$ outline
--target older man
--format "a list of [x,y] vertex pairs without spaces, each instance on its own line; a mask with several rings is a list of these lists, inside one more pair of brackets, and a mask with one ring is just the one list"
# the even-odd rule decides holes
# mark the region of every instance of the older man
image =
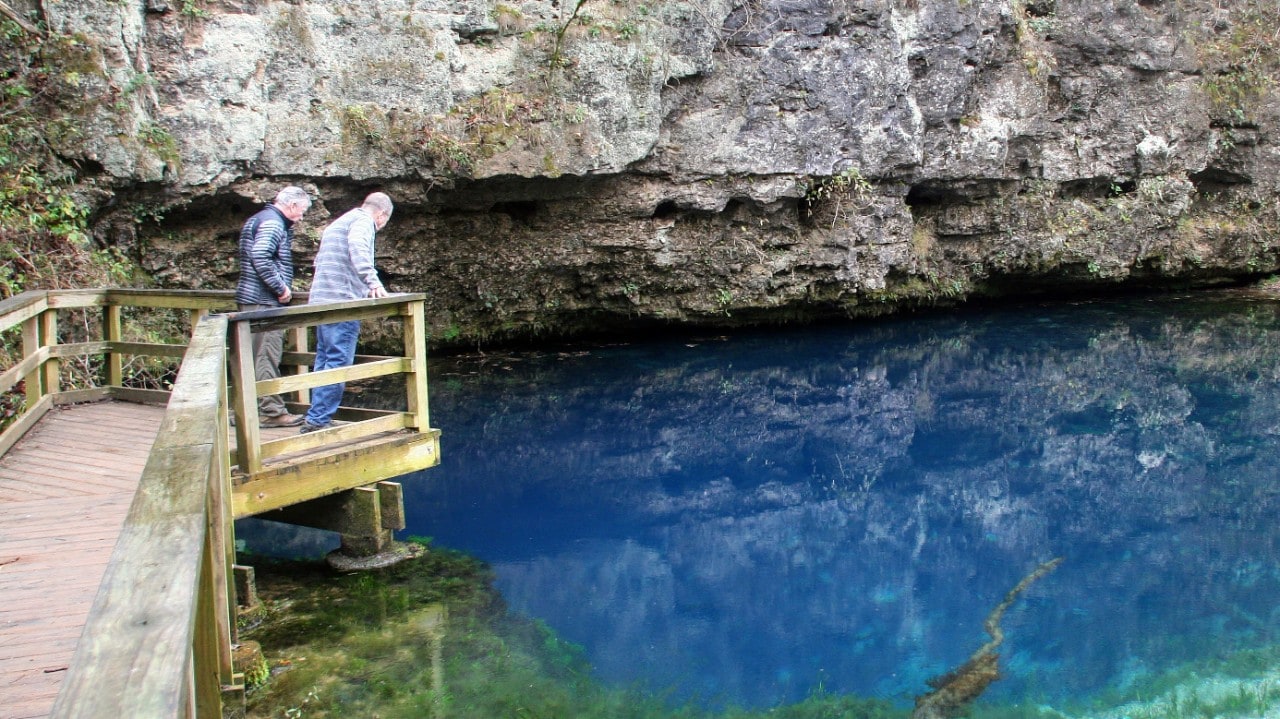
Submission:
[[[368,297],[377,298],[388,296],[378,276],[374,263],[375,234],[384,227],[391,217],[393,205],[389,196],[378,191],[367,196],[362,205],[344,214],[324,229],[315,261],[315,272],[310,291],[309,304],[338,302]],[[315,371],[348,366],[353,363],[360,327],[358,320],[316,326],[316,348]],[[328,428],[345,392],[344,382],[315,388],[311,395],[311,404],[300,432],[306,433]]]
[[[306,191],[299,187],[289,186],[279,191],[274,201],[250,218],[243,226],[239,240],[240,275],[236,291],[236,300],[240,311],[258,310],[288,305],[292,299],[293,264],[292,259],[292,227],[311,206],[312,202]],[[253,334],[253,348],[256,379],[260,381],[279,377],[279,365],[283,350],[283,331],[275,330]],[[258,408],[261,425],[267,427],[293,427],[303,423],[303,416],[289,414],[282,399],[277,394],[259,397]]]

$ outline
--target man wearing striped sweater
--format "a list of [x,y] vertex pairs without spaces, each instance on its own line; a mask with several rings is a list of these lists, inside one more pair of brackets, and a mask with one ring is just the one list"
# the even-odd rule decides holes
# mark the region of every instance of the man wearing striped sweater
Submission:
[[[293,264],[292,259],[292,227],[311,206],[312,202],[306,191],[298,187],[290,186],[279,191],[274,201],[250,218],[242,228],[239,240],[240,274],[236,290],[236,300],[240,311],[247,311],[273,308],[288,305],[292,299]],[[260,381],[279,377],[279,366],[283,349],[283,330],[272,330],[253,334],[252,339],[256,379]],[[292,427],[302,424],[304,417],[288,413],[285,403],[277,394],[259,397],[258,406],[261,427]]]
[[[393,209],[392,201],[386,193],[376,192],[366,197],[362,205],[344,214],[323,230],[319,249],[315,259],[315,271],[310,291],[309,304],[339,302],[357,299],[387,297],[387,292],[378,277],[374,262],[375,235],[390,219]],[[316,355],[314,371],[348,366],[353,363],[360,326],[360,321],[345,321],[316,326]],[[328,428],[340,404],[345,388],[343,382],[312,389],[310,407],[300,432],[306,433]]]

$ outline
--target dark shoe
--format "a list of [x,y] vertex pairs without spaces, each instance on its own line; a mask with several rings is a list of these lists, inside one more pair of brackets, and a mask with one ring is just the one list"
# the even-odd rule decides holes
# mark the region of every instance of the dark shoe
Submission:
[[260,419],[260,426],[269,428],[290,427],[294,427],[303,424],[306,418],[302,415],[298,415],[285,413],[284,414],[266,417]]
[[329,425],[316,425],[309,423],[304,423],[299,432],[301,434],[305,434],[329,428]]

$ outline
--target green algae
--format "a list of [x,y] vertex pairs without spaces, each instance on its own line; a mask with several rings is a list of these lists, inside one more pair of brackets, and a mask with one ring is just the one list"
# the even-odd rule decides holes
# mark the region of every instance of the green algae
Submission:
[[[715,711],[690,704],[672,705],[668,698],[634,688],[609,688],[595,680],[581,648],[556,636],[545,624],[510,612],[492,584],[493,574],[485,563],[457,552],[436,549],[388,569],[343,576],[319,562],[254,561],[262,607],[242,619],[241,639],[261,642],[270,668],[270,679],[248,693],[248,718],[361,717],[388,719],[811,719],[907,719],[911,709],[880,700],[820,692],[797,704],[758,710],[731,708]],[[1274,715],[1280,704],[1280,647],[1227,654],[1133,683],[1127,689],[1056,707],[1031,702],[999,705],[980,702],[967,708],[972,719],[1140,719]]]
[[261,642],[273,675],[265,685],[248,692],[248,716],[257,718],[344,717],[486,719],[586,719],[900,719],[908,712],[883,701],[821,693],[795,705],[756,711],[733,709],[711,711],[689,704],[673,706],[664,698],[635,689],[606,688],[593,678],[581,648],[556,636],[545,624],[510,612],[492,585],[492,573],[486,564],[458,552],[435,550],[385,570],[338,576],[319,563],[271,561],[255,564],[261,607],[242,622],[241,638]]

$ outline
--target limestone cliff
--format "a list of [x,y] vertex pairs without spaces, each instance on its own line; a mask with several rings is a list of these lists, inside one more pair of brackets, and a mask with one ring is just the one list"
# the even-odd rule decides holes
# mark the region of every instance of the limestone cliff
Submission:
[[1268,0],[816,0],[45,0],[28,9],[59,31],[84,33],[98,53],[103,71],[89,90],[113,95],[94,132],[65,149],[93,193],[97,239],[131,252],[163,286],[232,286],[235,234],[252,207],[284,183],[304,184],[321,198],[302,224],[297,252],[303,278],[321,226],[375,188],[391,192],[399,208],[379,242],[379,262],[394,290],[427,291],[434,343],[444,345],[666,323],[733,324],[860,314],[975,297],[1135,284],[1201,284],[1262,276],[1279,268],[1280,180],[1277,8]]

